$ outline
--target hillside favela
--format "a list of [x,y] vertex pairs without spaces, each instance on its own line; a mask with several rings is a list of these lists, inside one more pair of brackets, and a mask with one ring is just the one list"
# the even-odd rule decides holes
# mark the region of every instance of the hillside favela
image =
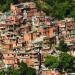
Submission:
[[0,75],[75,75],[75,0],[0,0]]

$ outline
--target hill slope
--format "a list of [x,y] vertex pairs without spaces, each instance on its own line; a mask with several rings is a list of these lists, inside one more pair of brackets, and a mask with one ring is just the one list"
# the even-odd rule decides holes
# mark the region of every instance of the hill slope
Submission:
[[75,1],[73,0],[0,0],[0,11],[5,11],[9,10],[10,3],[14,3],[15,4],[16,3],[28,1],[34,1],[36,4],[38,9],[41,10],[45,11],[47,15],[53,16],[54,17],[58,19],[61,19],[68,16],[69,17],[74,17],[75,19]]

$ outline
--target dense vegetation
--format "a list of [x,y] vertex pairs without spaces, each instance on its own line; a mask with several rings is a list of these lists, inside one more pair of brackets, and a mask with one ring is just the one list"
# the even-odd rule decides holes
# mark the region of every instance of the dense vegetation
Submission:
[[0,11],[4,11],[2,12],[7,11],[10,9],[10,4],[13,3],[18,3],[18,1],[16,0],[0,0]]
[[[64,40],[60,40],[59,43],[58,47],[56,47],[56,52],[57,53],[53,54],[54,52],[49,55],[45,58],[45,62],[44,62],[46,67],[50,69],[54,69],[53,70],[55,69],[61,72],[62,74],[64,70],[66,72],[68,73],[69,72],[74,72],[75,67],[74,66],[75,57],[74,57],[66,52],[70,52],[70,48],[69,50],[67,43],[66,44]],[[59,52],[58,53],[58,51],[59,51]]]
[[74,68],[73,69],[74,65],[74,62],[75,58],[70,55],[66,53],[62,53],[58,56],[60,57],[56,57],[54,56],[48,55],[45,60],[45,66],[49,68],[50,69],[58,69],[58,71],[63,72],[63,70],[66,72],[72,72]]
[[64,40],[60,40],[59,45],[57,49],[63,52],[66,52],[71,50],[69,49],[67,43],[64,42]]
[[49,15],[56,18],[57,19],[61,19],[65,17],[74,17],[75,19],[75,1],[73,0],[43,0],[41,3],[40,0],[37,1],[37,0],[36,1],[38,7],[39,7],[44,11],[48,14],[46,15]]
[[34,1],[36,4],[39,10],[41,10],[45,11],[47,15],[49,15],[58,19],[61,19],[65,17],[74,17],[75,19],[75,1],[73,0],[0,0],[0,9],[1,11],[5,11],[9,10],[9,7],[10,3],[17,3],[23,1],[23,2],[28,1]]
[[17,69],[10,67],[9,67],[2,71],[0,71],[0,75],[36,75],[36,70],[34,68],[28,67],[26,63],[22,62],[18,64],[19,68]]

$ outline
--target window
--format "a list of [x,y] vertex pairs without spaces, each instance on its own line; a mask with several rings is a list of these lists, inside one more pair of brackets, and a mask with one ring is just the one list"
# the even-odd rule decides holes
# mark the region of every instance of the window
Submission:
[[9,54],[8,55],[9,57]]

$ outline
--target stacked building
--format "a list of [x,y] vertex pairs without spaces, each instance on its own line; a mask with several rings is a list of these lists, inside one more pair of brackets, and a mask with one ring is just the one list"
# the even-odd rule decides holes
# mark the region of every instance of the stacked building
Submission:
[[39,67],[43,69],[46,69],[43,62],[44,62],[44,58],[45,58],[47,54],[51,54],[54,50],[55,52],[55,48],[54,46],[59,43],[59,40],[64,38],[65,41],[70,43],[75,41],[73,41],[75,37],[75,29],[74,20],[71,18],[66,18],[63,20],[53,20],[48,16],[46,16],[46,15],[42,10],[40,11],[37,10],[35,3],[31,2],[25,2],[27,3],[14,4],[16,5],[11,4],[10,6],[10,10],[9,12],[1,13],[0,14],[0,49],[3,54],[3,60],[5,67],[10,66],[17,67],[17,63],[23,61],[29,65],[27,66],[30,66],[36,68],[38,70]]

